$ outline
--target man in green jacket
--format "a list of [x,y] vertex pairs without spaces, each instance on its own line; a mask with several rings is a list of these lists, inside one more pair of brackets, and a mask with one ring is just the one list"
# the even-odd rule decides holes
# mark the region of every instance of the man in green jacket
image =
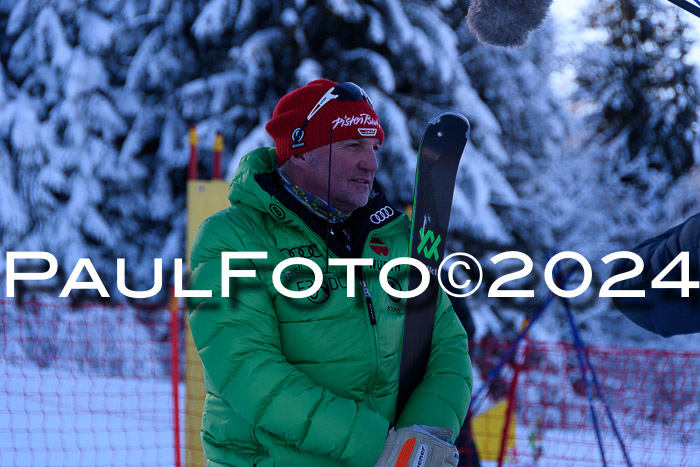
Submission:
[[[316,80],[282,97],[266,127],[275,142],[275,148],[259,148],[243,158],[231,182],[228,196],[232,206],[209,217],[199,228],[191,254],[191,289],[212,290],[212,297],[190,299],[190,326],[203,366],[207,392],[202,420],[202,441],[209,466],[265,466],[304,467],[418,465],[427,467],[456,465],[454,438],[466,415],[472,387],[471,368],[466,335],[443,292],[438,300],[430,360],[424,377],[400,415],[396,411],[405,300],[391,296],[380,286],[379,271],[390,259],[409,256],[409,219],[388,202],[374,176],[378,168],[376,154],[385,136],[367,94],[355,84]],[[407,268],[405,264],[390,269],[387,281],[397,290],[407,290]],[[354,258],[365,258],[366,266],[350,267],[333,263]],[[297,263],[275,268],[290,257]]]

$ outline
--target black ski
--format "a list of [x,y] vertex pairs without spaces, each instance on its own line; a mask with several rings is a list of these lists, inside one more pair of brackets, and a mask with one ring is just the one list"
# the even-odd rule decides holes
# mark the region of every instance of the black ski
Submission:
[[[439,285],[437,278],[438,268],[443,258],[457,171],[461,156],[468,141],[470,125],[466,117],[454,112],[446,111],[438,114],[431,119],[422,136],[416,169],[411,234],[411,256],[426,265],[431,274],[431,283],[427,290],[420,295],[407,301],[401,360],[397,414],[401,413],[411,394],[422,380],[429,359]],[[409,273],[409,290],[414,290],[420,283],[421,275],[416,269]]]

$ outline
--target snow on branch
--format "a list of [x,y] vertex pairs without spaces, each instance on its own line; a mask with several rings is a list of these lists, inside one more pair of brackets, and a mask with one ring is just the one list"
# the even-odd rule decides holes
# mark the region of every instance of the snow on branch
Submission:
[[358,48],[342,52],[342,57],[347,60],[361,60],[367,62],[367,69],[377,77],[379,84],[384,92],[390,94],[394,92],[396,84],[394,72],[390,63],[387,59],[377,52],[364,48]]
[[108,49],[112,44],[115,36],[116,28],[115,24],[95,12],[89,11],[81,11],[78,15],[79,36],[81,44],[91,53],[99,53]]
[[365,5],[365,9],[369,17],[368,38],[373,42],[377,44],[381,44],[385,42],[386,36],[382,17],[380,13],[375,9]]
[[361,6],[354,0],[326,0],[326,4],[331,11],[335,14],[342,17],[346,21],[349,23],[358,23],[364,18],[364,12]]
[[153,69],[153,58],[157,51],[163,48],[165,40],[164,29],[162,25],[153,29],[144,40],[139,47],[126,75],[126,83],[125,87],[128,89],[139,89],[147,82],[149,77],[154,74],[158,75],[158,71]]
[[191,30],[193,34],[200,42],[217,40],[232,24],[237,15],[238,5],[238,1],[218,0],[211,0],[204,6],[192,25]]
[[30,225],[29,209],[25,206],[23,201],[18,197],[13,188],[11,177],[13,172],[11,166],[10,154],[2,141],[0,139],[0,199],[2,199],[2,203],[0,203],[0,243],[7,247],[11,247],[7,242],[6,235],[11,234],[20,236],[26,232]]
[[48,61],[57,68],[62,69],[71,61],[72,55],[72,49],[66,39],[66,33],[61,22],[60,18],[53,9],[49,7],[42,10],[38,15],[34,41],[37,57],[39,61]]
[[39,6],[38,2],[31,0],[20,0],[15,5],[10,13],[5,31],[8,36],[13,36],[24,30],[26,26],[37,13]]

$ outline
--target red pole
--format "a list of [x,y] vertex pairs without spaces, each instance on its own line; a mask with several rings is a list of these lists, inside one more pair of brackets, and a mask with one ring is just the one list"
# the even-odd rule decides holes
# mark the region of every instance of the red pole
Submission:
[[[522,343],[516,351],[514,366],[514,374],[509,388],[506,415],[501,441],[498,462],[498,467],[502,467],[503,465],[511,420],[512,415],[514,411],[516,403],[515,397],[518,377],[524,363],[527,344],[527,336],[525,336]],[[529,324],[529,318],[526,318],[521,327],[521,331]]]
[[174,426],[175,464],[177,467],[181,466],[180,425],[179,394],[179,332],[178,309],[178,301],[174,294],[174,286],[171,289],[171,297],[169,306],[170,312],[170,332],[171,354],[171,380],[173,396]]
[[213,148],[214,153],[213,166],[213,170],[212,179],[221,179],[221,158],[224,145],[223,134],[219,131],[216,132],[214,147]]
[[198,178],[198,172],[197,168],[198,164],[198,140],[195,125],[191,125],[189,129],[189,136],[190,154],[188,175],[188,179],[193,180]]

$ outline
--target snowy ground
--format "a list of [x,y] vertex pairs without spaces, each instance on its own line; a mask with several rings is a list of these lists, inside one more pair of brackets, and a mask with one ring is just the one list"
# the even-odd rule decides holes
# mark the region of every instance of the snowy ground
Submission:
[[[174,452],[171,385],[166,379],[144,380],[119,377],[91,377],[53,369],[39,369],[30,362],[18,367],[0,360],[0,379],[4,380],[0,394],[0,466],[101,466],[174,465]],[[505,465],[572,466],[602,465],[594,431],[585,414],[574,417],[581,420],[581,428],[565,430],[553,428],[542,430],[537,434],[520,419],[516,430],[516,454]],[[624,429],[623,438],[633,466],[700,466],[700,446],[694,433],[696,425],[692,416],[688,419],[693,426],[680,426],[676,423],[630,423],[629,417],[618,414],[617,423]],[[608,465],[625,465],[622,453],[610,427],[603,421],[603,444]],[[184,407],[184,387],[180,386],[180,408]],[[539,448],[539,459],[535,458],[533,447]],[[695,411],[698,407],[691,404],[688,408]],[[484,467],[497,464],[486,461]]]
[[141,380],[133,378],[90,377],[52,369],[40,370],[28,364],[21,368],[0,361],[0,375],[3,387],[0,391],[0,466],[118,466],[155,465],[172,466],[174,462],[174,441],[172,411],[173,404],[171,386],[168,380]]
[[[594,430],[592,429],[576,431],[566,430],[547,430],[537,444],[543,448],[537,460],[534,455],[528,439],[518,434],[516,440],[516,455],[509,458],[505,465],[516,466],[536,465],[541,466],[603,466]],[[661,467],[680,466],[700,466],[700,446],[693,446],[676,442],[667,442],[661,437],[654,439],[647,438],[635,439],[623,438],[631,463],[635,466],[657,466]],[[625,459],[617,441],[612,432],[607,432],[602,438],[607,466],[626,466]],[[492,467],[497,465],[497,461],[483,461],[483,467]],[[517,430],[525,435],[525,427],[518,426]]]

